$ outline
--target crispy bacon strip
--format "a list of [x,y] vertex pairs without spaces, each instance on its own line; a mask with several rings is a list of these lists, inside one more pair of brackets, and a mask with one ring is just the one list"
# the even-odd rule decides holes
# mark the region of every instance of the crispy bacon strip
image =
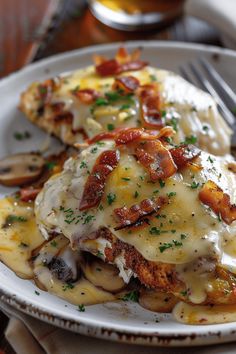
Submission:
[[139,87],[140,83],[138,79],[133,76],[122,76],[124,77],[115,78],[113,85],[113,89],[116,90],[121,90],[125,92],[126,93],[131,93],[133,92]]
[[170,152],[174,161],[178,168],[181,168],[185,166],[190,162],[200,155],[201,151],[195,146],[190,144],[188,145],[182,145],[176,148],[174,148],[170,149]]
[[164,121],[161,115],[160,102],[160,96],[157,90],[157,86],[154,84],[148,84],[140,87],[138,91],[139,98],[140,100],[141,112],[143,123],[144,126],[149,127],[160,129],[164,126]]
[[173,175],[177,170],[177,168],[171,155],[167,148],[158,140],[153,140],[147,141],[143,140],[145,141],[139,143],[135,148],[134,153],[137,159],[144,167],[148,169],[151,181],[155,182],[160,179],[164,179],[169,177]]
[[106,61],[105,61],[100,64],[96,66],[96,71],[100,76],[104,77],[113,75],[117,75],[124,72],[130,71],[134,71],[139,70],[148,65],[148,63],[140,60],[131,61],[121,64],[115,59],[111,59]]
[[153,200],[149,199],[144,199],[140,204],[136,204],[128,208],[125,206],[121,208],[118,208],[114,209],[114,213],[116,217],[118,220],[119,224],[115,229],[115,230],[119,230],[124,228],[126,227],[135,226],[136,223],[142,220],[143,217],[149,216],[154,213],[157,213],[160,209],[167,201],[168,198],[162,197],[157,197]]
[[236,220],[236,205],[232,205],[230,202],[230,197],[228,194],[224,193],[222,189],[215,183],[213,181],[209,180],[204,185],[199,193],[199,198],[203,204],[207,205],[228,224],[230,224],[234,221]]
[[73,95],[77,97],[81,102],[85,104],[89,104],[93,103],[96,99],[100,97],[100,94],[96,90],[87,88],[88,89],[82,89],[74,90],[72,91]]
[[116,133],[116,135],[114,138],[117,145],[121,145],[130,143],[137,139],[141,138],[142,134],[143,134],[144,130],[143,128],[128,128],[130,129],[121,130],[120,132]]
[[93,168],[93,169],[86,182],[82,197],[79,208],[81,211],[89,209],[98,205],[101,200],[103,195],[106,182],[108,176],[117,166],[120,158],[119,151],[108,150],[103,152],[98,158]]
[[20,189],[20,200],[26,202],[32,201],[36,199],[37,196],[41,190],[41,188],[25,187]]

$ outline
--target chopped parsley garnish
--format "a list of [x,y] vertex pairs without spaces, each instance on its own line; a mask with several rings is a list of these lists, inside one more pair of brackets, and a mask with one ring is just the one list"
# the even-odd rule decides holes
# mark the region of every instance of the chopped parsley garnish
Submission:
[[170,248],[173,248],[175,245],[175,247],[179,247],[183,245],[184,244],[180,241],[174,240],[171,241],[173,242],[168,243],[164,243],[160,246],[159,247],[160,252],[162,253],[166,250]]
[[95,143],[99,146],[104,146],[105,144],[105,143],[101,141],[98,141]]
[[162,110],[161,112],[161,116],[164,117],[165,117],[167,113],[166,110]]
[[151,82],[157,81],[157,77],[153,74],[151,74],[149,76],[151,81],[153,81]]
[[111,124],[107,124],[107,129],[108,131],[112,131],[116,128],[115,127],[114,125],[110,123]]
[[64,284],[62,288],[64,292],[65,291],[71,289],[75,288],[73,287],[75,286],[71,283],[67,282],[68,283]]
[[10,226],[14,223],[19,222],[26,222],[27,220],[28,219],[22,216],[19,216],[10,214],[6,217],[4,225],[1,227],[6,228]]
[[163,180],[159,179],[159,183],[161,188],[164,188],[165,186],[165,182]]
[[214,159],[209,155],[207,159],[210,163],[214,163]]
[[191,189],[195,189],[199,187],[199,183],[198,183],[194,181],[193,181],[190,186]]
[[97,152],[98,148],[97,147],[93,147],[90,151],[92,154],[93,152],[93,154]]
[[57,247],[57,242],[54,240],[53,239],[50,243],[51,246],[53,247]]
[[161,230],[156,227],[152,227],[149,231],[150,234],[153,235],[159,235],[163,233],[168,233],[168,231],[166,230]]
[[87,168],[87,163],[84,161],[82,161],[80,165],[80,169],[85,168]]
[[121,110],[129,109],[130,108],[130,104],[124,104],[120,107],[120,111]]
[[94,220],[95,216],[93,215],[87,215],[84,219],[83,224],[87,224],[93,220]]
[[79,306],[78,304],[78,311],[81,312],[85,312],[85,308],[84,304],[80,304]]
[[181,234],[180,236],[181,240],[188,238],[187,237],[187,235],[185,234]]
[[80,86],[78,85],[74,87],[71,91],[71,92],[75,94],[80,88]]
[[135,191],[134,196],[134,198],[138,198],[139,194],[138,191]]
[[54,161],[48,161],[45,163],[45,167],[49,170],[51,170],[58,164]]
[[133,291],[124,295],[122,298],[123,301],[129,301],[138,302],[139,298],[139,292],[136,290]]
[[95,102],[96,107],[97,106],[101,106],[108,105],[108,102],[106,98],[103,98],[102,97],[98,98]]
[[39,292],[35,290],[35,294],[38,296],[41,294]]
[[159,193],[159,190],[155,190],[154,189],[153,194],[155,194]]
[[110,193],[107,195],[107,199],[108,205],[111,205],[116,199],[116,194],[112,193]]
[[166,194],[168,195],[166,196],[171,197],[176,196],[176,192],[171,192]]
[[100,251],[97,252],[97,257],[103,257],[103,253]]
[[169,123],[177,133],[178,130],[178,119],[174,117],[172,117],[169,122]]
[[25,132],[14,132],[14,134],[13,135],[15,139],[20,141],[31,138],[31,134],[27,131],[23,131]]
[[203,125],[202,129],[207,132],[209,130],[209,126],[205,125]]
[[182,291],[179,293],[183,296],[187,296],[188,292],[188,290],[184,290],[186,291]]
[[130,177],[122,177],[121,179],[125,181],[130,181]]
[[193,135],[190,136],[185,138],[186,139],[182,142],[180,143],[183,144],[195,144],[197,141],[197,137]]

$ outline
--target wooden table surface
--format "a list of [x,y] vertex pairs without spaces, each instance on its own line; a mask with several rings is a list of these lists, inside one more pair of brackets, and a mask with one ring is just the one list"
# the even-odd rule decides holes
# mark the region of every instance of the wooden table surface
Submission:
[[[217,31],[212,28],[205,23],[196,19],[182,16],[167,27],[162,29],[149,32],[141,32],[129,33],[112,29],[102,24],[93,17],[86,4],[86,0],[33,0],[1,0],[0,5],[0,12],[1,16],[0,27],[0,78],[14,71],[19,69],[30,62],[58,53],[91,45],[110,42],[140,39],[174,40],[218,45],[222,46]],[[6,316],[0,313],[0,354],[13,354],[14,352],[4,338],[4,328],[6,327],[8,320]]]

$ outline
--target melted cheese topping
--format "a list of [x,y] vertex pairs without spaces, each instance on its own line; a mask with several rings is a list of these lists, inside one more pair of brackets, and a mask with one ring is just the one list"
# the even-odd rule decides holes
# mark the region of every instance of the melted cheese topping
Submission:
[[183,302],[179,302],[173,310],[173,315],[176,320],[183,323],[190,324],[213,324],[231,322],[236,322],[236,305],[228,305],[206,306],[194,306]]
[[[191,301],[195,303],[202,303],[206,296],[206,290],[211,277],[211,266],[209,259],[214,260],[213,265],[219,263],[231,271],[235,271],[235,252],[236,246],[234,236],[236,232],[236,221],[229,226],[223,222],[206,206],[201,203],[198,196],[201,185],[210,179],[219,185],[230,197],[233,204],[236,200],[236,182],[235,175],[227,169],[228,162],[224,159],[202,152],[196,163],[202,165],[202,169],[192,166],[183,170],[169,178],[163,183],[150,183],[149,176],[143,167],[126,150],[122,149],[119,166],[109,175],[105,188],[105,192],[99,207],[90,209],[85,212],[79,212],[79,206],[87,176],[91,171],[98,156],[104,151],[114,148],[114,141],[104,141],[101,146],[96,144],[83,151],[78,158],[68,160],[65,165],[64,172],[48,181],[36,201],[35,212],[39,226],[45,235],[55,230],[64,234],[71,242],[73,248],[80,248],[80,240],[90,236],[101,227],[106,227],[121,240],[133,246],[149,261],[175,264],[180,278],[191,291]],[[115,231],[117,225],[114,216],[114,209],[124,206],[130,207],[146,198],[169,195],[169,204],[162,208],[158,217],[153,217],[149,225],[135,231],[127,229]],[[195,270],[199,259],[205,259],[207,266],[202,263],[198,275]],[[110,202],[109,195],[115,196],[115,201]],[[226,246],[230,243],[231,247]]]
[[[177,144],[185,140],[186,137],[193,135],[197,137],[199,146],[203,149],[217,155],[223,155],[230,152],[230,139],[231,131],[218,112],[215,102],[211,96],[192,85],[179,76],[171,72],[150,67],[146,67],[141,70],[123,73],[121,76],[126,76],[131,75],[139,79],[141,85],[148,84],[153,82],[157,83],[161,98],[163,115],[165,119],[166,124],[174,126],[177,131],[173,141]],[[84,89],[94,89],[103,95],[108,92],[112,92],[112,86],[114,82],[114,77],[100,77],[95,71],[94,65],[62,76],[58,79],[59,85],[52,94],[51,103],[58,103],[63,102],[65,105],[64,109],[72,113],[73,117],[72,125],[60,123],[60,125],[52,125],[52,113],[50,109],[47,113],[47,106],[43,117],[41,118],[36,115],[33,119],[35,122],[56,135],[59,128],[58,134],[63,141],[70,144],[83,140],[79,131],[82,127],[89,137],[91,137],[104,131],[118,127],[140,127],[142,123],[139,100],[135,95],[128,98],[121,97],[117,100],[111,100],[110,104],[106,105],[98,105],[84,104],[72,94],[72,90],[77,88]],[[37,111],[39,102],[35,100],[35,90],[37,93],[37,85],[33,84],[23,97],[25,98],[22,107],[23,111],[30,117],[34,111]]]
[[[66,248],[68,244],[68,240],[62,236],[58,236],[51,242],[47,242],[41,249],[38,256],[34,262],[33,268],[35,280],[39,287],[68,301],[73,304],[78,305],[82,304],[85,305],[90,305],[105,302],[112,301],[116,299],[114,295],[95,286],[85,278],[79,278],[77,281],[73,282],[71,286],[56,277],[45,264],[49,264],[53,257],[62,258],[71,269],[79,268],[78,259],[78,252],[73,251],[68,247]],[[65,248],[62,253],[59,252],[64,248]]]
[[[32,251],[44,242],[43,238],[37,227],[34,215],[34,209],[32,204],[28,203],[18,202],[12,197],[6,197],[0,201],[0,226],[1,224],[0,233],[0,260],[10,268],[19,276],[23,278],[33,278],[33,273],[32,268],[28,262],[31,256]],[[11,225],[6,224],[7,218],[12,217],[8,220],[13,220]],[[17,221],[17,217],[20,217],[22,221]]]

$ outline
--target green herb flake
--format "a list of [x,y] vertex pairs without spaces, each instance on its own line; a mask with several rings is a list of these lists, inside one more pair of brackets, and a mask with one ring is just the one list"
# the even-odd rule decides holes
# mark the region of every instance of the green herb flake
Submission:
[[107,130],[109,131],[113,131],[115,128],[116,127],[112,124],[111,123],[107,124]]
[[103,257],[103,253],[100,251],[97,252],[97,257]]
[[187,238],[187,235],[185,234],[181,234],[180,236],[181,240],[183,240]]
[[176,196],[176,192],[171,192],[166,194],[168,195],[166,196],[171,197]]
[[93,147],[90,151],[92,154],[96,153],[98,149],[97,147]]
[[193,181],[190,186],[191,189],[197,189],[199,187],[199,183],[198,183],[194,181]]
[[160,246],[159,247],[160,252],[162,253],[166,250],[173,247],[172,243],[165,243]]
[[185,138],[186,139],[182,142],[180,143],[185,145],[188,144],[193,144],[197,143],[197,137],[193,135],[190,136]]
[[120,108],[120,110],[125,110],[130,108],[131,107],[130,104],[123,104]]
[[31,134],[27,131],[23,131],[25,132],[14,132],[14,134],[13,135],[16,140],[20,141],[25,140],[31,138]]
[[157,78],[154,74],[150,74],[149,76],[151,81],[153,82],[157,81]]
[[55,240],[52,240],[50,243],[51,246],[53,247],[57,247],[58,244],[57,243]]
[[74,288],[74,285],[72,283],[68,282],[67,283],[63,285],[62,290],[65,291],[70,290]]
[[85,308],[84,304],[80,304],[79,306],[78,304],[78,311],[81,312],[85,312]]
[[35,290],[35,294],[38,296],[41,294],[39,292]]
[[214,163],[214,159],[209,155],[207,159],[209,162],[213,164]]
[[179,123],[177,118],[173,117],[172,117],[169,123],[173,128],[175,131],[176,133],[178,130],[178,125]]
[[139,194],[138,191],[135,191],[134,196],[135,199],[138,198]]
[[107,195],[107,199],[108,205],[111,205],[116,199],[116,194],[112,193],[110,193]]
[[58,164],[54,161],[48,161],[45,163],[45,167],[49,170],[51,170]]
[[87,168],[87,163],[84,161],[83,160],[80,164],[80,169],[85,168]]
[[129,301],[138,302],[139,298],[139,292],[136,290],[133,291],[128,293],[123,296],[122,299],[124,301]]
[[165,186],[165,182],[163,180],[159,179],[159,184],[161,188],[164,188]]
[[28,219],[22,216],[19,216],[10,214],[6,217],[5,222],[3,226],[3,228],[6,228],[17,222],[26,222],[27,220]]
[[121,179],[125,181],[130,181],[130,177],[122,177]]

